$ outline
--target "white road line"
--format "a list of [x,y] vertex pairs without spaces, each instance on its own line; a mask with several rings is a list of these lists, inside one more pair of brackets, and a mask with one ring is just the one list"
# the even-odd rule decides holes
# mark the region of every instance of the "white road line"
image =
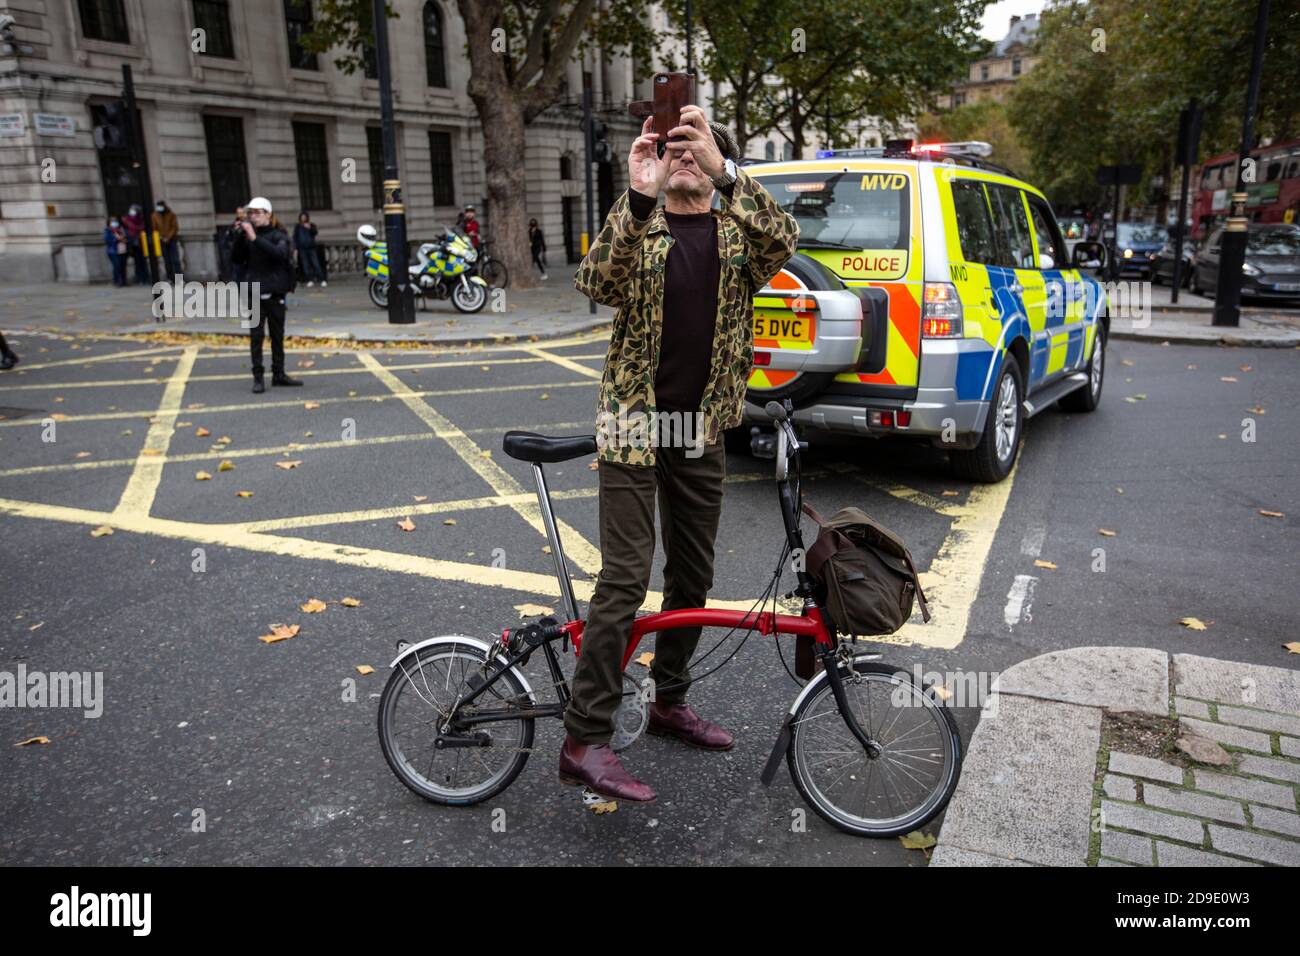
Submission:
[[1007,600],[1004,610],[1004,620],[1009,629],[1021,622],[1022,618],[1027,620],[1030,612],[1033,592],[1038,579],[1033,576],[1021,574],[1016,576],[1007,596]]
[[1038,558],[1041,553],[1045,538],[1046,530],[1043,526],[1033,526],[1028,529],[1023,537],[1020,550],[1023,555],[1033,558]]

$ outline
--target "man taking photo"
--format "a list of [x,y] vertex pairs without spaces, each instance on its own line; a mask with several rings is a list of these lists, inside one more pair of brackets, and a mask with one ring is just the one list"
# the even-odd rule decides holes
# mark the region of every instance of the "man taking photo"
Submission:
[[[601,569],[589,607],[565,721],[567,736],[560,755],[560,780],[588,787],[606,797],[645,802],[655,798],[652,788],[628,774],[610,747],[614,715],[623,695],[622,663],[633,620],[647,593],[654,549],[654,520],[657,497],[665,554],[663,610],[704,605],[712,583],[714,548],[726,475],[722,431],[740,424],[753,350],[752,299],[795,253],[799,227],[760,184],[736,165],[738,153],[732,133],[692,105],[684,108],[662,151],[650,116],[628,154],[630,190],[618,199],[576,274],[575,287],[597,302],[617,308],[601,382],[597,426]],[[698,627],[664,632],[658,637],[651,675],[655,688],[648,731],[708,750],[728,750],[735,744],[730,732],[698,715],[685,701],[690,679],[688,664],[701,634]],[[718,210],[711,209],[715,190],[720,198]]]

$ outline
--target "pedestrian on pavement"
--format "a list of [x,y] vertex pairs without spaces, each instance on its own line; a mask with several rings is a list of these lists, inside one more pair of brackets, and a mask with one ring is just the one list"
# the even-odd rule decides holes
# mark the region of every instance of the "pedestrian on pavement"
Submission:
[[127,234],[119,217],[111,217],[107,222],[104,232],[104,238],[107,254],[111,264],[112,272],[112,280],[115,287],[126,287]]
[[[753,341],[752,299],[795,253],[799,224],[737,162],[740,153],[730,131],[693,105],[681,108],[681,125],[669,131],[662,159],[650,116],[627,156],[631,187],[615,203],[574,278],[576,287],[595,301],[617,308],[600,391],[596,429],[602,567],[592,596],[564,723],[567,731],[559,762],[560,778],[611,798],[653,801],[654,790],[628,773],[610,747],[615,712],[623,697],[623,658],[636,612],[644,600],[651,576],[657,497],[665,552],[663,610],[703,606],[712,585],[714,548],[722,501],[725,470],[723,430],[740,425]],[[663,632],[656,641],[649,730],[708,750],[729,750],[734,736],[686,705],[690,660],[701,634],[698,627]],[[695,436],[664,436],[662,412],[670,422],[699,422]],[[711,210],[715,191],[721,196],[718,211]],[[666,192],[666,205],[656,206],[659,192]],[[647,367],[642,357],[657,355]]]
[[475,249],[480,246],[479,224],[476,218],[476,213],[475,208],[471,205],[467,205],[463,211],[462,218],[457,221],[465,233],[470,239]]
[[293,241],[304,276],[308,280],[307,284],[310,289],[318,280],[323,288],[327,286],[320,260],[320,251],[316,244],[317,226],[311,222],[309,213],[303,210],[298,217],[298,223],[295,227]]
[[159,237],[168,280],[172,280],[180,272],[178,235],[179,230],[177,217],[164,201],[160,200],[156,203],[152,219],[152,228]]
[[141,285],[150,285],[150,275],[143,246],[144,221],[140,205],[133,204],[129,209],[127,215],[122,218],[123,226],[126,232],[128,248],[134,264],[134,283]]
[[285,297],[294,287],[291,240],[273,214],[271,202],[263,197],[255,197],[245,205],[247,219],[239,224],[240,228],[232,252],[232,262],[247,266],[246,282],[260,284],[258,305],[260,312],[258,325],[250,330],[250,346],[255,393],[264,393],[263,342],[265,331],[269,330],[272,350],[272,386],[301,386],[302,382],[285,374],[284,335],[286,312]]
[[2,333],[0,333],[0,369],[5,370],[11,369],[19,361],[19,357],[11,350],[6,342]]
[[546,247],[543,232],[536,219],[531,219],[529,225],[529,234],[533,265],[537,266],[541,275],[541,279],[545,281],[548,277],[546,270],[545,253]]

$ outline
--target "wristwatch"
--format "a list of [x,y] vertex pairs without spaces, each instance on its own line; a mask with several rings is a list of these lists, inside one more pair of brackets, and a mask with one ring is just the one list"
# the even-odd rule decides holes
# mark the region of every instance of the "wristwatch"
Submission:
[[711,181],[716,188],[721,189],[734,184],[737,180],[735,163],[729,158],[724,159],[724,170],[719,176],[711,177]]

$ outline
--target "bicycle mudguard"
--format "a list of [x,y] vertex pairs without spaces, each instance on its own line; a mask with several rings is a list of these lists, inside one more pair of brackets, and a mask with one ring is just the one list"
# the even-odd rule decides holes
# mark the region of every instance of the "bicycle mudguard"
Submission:
[[791,742],[792,737],[791,716],[787,714],[773,749],[760,776],[760,782],[765,786],[770,786],[772,781],[775,777],[781,762],[785,757]]
[[[439,644],[463,644],[472,646],[487,654],[491,645],[479,639],[463,635],[443,635],[426,639],[416,643],[410,644],[403,647],[389,666],[395,668],[404,659],[424,648]],[[536,701],[536,695],[526,677],[518,667],[511,668],[532,701]],[[498,665],[503,662],[497,661]]]

